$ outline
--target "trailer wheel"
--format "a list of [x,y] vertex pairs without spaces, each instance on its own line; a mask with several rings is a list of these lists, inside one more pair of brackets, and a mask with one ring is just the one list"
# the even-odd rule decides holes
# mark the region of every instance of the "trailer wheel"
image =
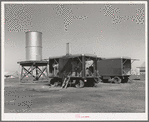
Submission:
[[121,78],[117,77],[114,77],[113,81],[114,79],[114,83],[121,83]]
[[84,81],[82,80],[77,80],[76,82],[76,86],[75,84],[76,88],[83,88],[84,86]]

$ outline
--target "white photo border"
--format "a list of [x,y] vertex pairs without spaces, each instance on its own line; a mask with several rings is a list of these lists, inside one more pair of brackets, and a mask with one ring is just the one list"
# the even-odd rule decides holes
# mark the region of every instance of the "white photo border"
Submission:
[[[12,1],[8,2],[1,2],[1,36],[1,46],[2,46],[1,50],[2,54],[1,63],[2,64],[1,71],[1,95],[1,105],[2,120],[12,121],[21,120],[34,120],[43,121],[64,120],[76,120],[74,121],[81,120],[105,120],[109,121],[114,120],[147,120],[148,118],[148,75],[148,42],[147,44],[148,36],[148,29],[147,31],[148,23],[148,5],[147,1],[40,1],[42,2],[36,1]],[[145,4],[145,47],[146,51],[145,49],[146,61],[145,60],[146,65],[146,79],[145,84],[146,82],[145,91],[145,107],[146,105],[145,113],[78,113],[79,114],[82,116],[89,116],[89,118],[76,118],[75,116],[77,113],[16,113],[4,113],[4,70],[4,41],[5,39],[4,34],[5,30],[4,25],[4,5],[7,4],[11,4],[9,3],[18,4],[23,4],[21,3],[28,4],[71,4],[107,4],[105,3],[114,4]]]

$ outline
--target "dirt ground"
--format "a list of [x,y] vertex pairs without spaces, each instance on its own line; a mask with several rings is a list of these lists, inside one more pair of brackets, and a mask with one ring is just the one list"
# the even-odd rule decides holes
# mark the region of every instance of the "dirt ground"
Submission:
[[141,113],[145,112],[145,81],[135,80],[134,80],[130,83],[117,84],[105,83],[100,83],[95,87],[91,87],[79,88],[69,87],[66,89],[62,89],[59,87],[54,87],[54,88],[42,83],[38,84],[19,84],[19,80],[17,79],[5,79],[4,98],[4,112],[7,113],[99,113],[125,113],[123,112],[132,113]]

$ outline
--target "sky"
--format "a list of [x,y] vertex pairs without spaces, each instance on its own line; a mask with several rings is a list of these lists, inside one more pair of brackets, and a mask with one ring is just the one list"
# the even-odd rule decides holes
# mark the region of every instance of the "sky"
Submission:
[[19,61],[26,61],[25,40],[25,32],[30,31],[38,31],[42,32],[42,59],[48,59],[49,57],[65,55],[66,53],[66,43],[70,43],[70,53],[73,54],[87,53],[88,54],[95,54],[99,57],[109,58],[112,57],[129,57],[133,59],[139,59],[140,61],[133,62],[132,68],[139,67],[145,60],[145,4],[62,4],[25,4],[6,4],[5,7],[5,22],[4,49],[5,67],[5,71],[17,71],[19,66],[17,63]]

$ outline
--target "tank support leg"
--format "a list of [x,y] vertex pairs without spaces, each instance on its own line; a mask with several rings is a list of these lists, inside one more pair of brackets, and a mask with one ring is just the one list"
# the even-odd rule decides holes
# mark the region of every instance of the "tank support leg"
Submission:
[[21,71],[20,82],[21,83],[23,72],[23,66],[21,66]]
[[36,80],[40,79],[38,77],[38,66],[36,66]]

